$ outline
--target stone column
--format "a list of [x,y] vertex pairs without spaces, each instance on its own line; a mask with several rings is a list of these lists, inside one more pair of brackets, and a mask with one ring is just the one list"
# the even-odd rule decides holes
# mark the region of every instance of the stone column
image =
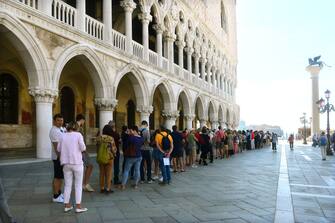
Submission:
[[41,0],[39,1],[38,2],[38,9],[49,16],[53,15],[52,14],[52,0]]
[[126,43],[126,52],[129,52],[127,53],[131,54],[133,53],[132,44],[132,13],[135,8],[136,8],[136,4],[132,1],[134,0],[124,0],[119,4],[124,8],[125,14],[125,25]]
[[186,120],[186,126],[188,130],[192,129],[193,128],[192,124],[195,117],[195,115],[193,114],[187,114],[184,116]]
[[105,125],[108,124],[109,121],[113,120],[113,113],[117,105],[118,101],[115,99],[109,99],[97,98],[99,99],[95,99],[95,103],[99,110],[99,123],[100,133],[102,133],[102,130]]
[[201,80],[202,78],[205,82],[205,74],[207,59],[203,57],[200,58],[201,66]]
[[139,18],[142,22],[142,36],[143,52],[143,56],[144,60],[149,61],[149,28],[148,30],[149,24],[152,20],[152,16],[147,12],[146,12],[139,15]]
[[174,46],[173,44],[176,38],[176,35],[172,33],[167,33],[165,36],[165,38],[167,46],[167,51],[168,65],[168,69],[172,74],[174,71]]
[[207,120],[203,119],[200,119],[200,128],[203,128],[201,127],[206,126]]
[[211,67],[212,67],[211,63],[208,62],[207,65],[208,63],[207,68],[207,82],[210,83],[211,83]]
[[103,16],[104,30],[104,34],[103,38],[106,43],[112,44],[112,1],[110,0],[103,0]]
[[77,20],[76,25],[78,29],[85,32],[85,24],[86,8],[86,1],[84,0],[76,0],[77,16]]
[[50,159],[51,157],[52,146],[51,142],[49,138],[49,132],[52,126],[52,105],[55,98],[57,94],[57,90],[43,89],[33,89],[28,92],[34,97],[36,106],[36,158],[43,158]]
[[187,53],[187,68],[190,73],[192,73],[192,54],[194,51],[194,49],[193,48],[188,46],[186,49]]
[[153,108],[152,106],[142,106],[136,110],[139,112],[140,112],[140,116],[141,118],[140,122],[145,121],[143,120],[147,121],[149,127],[150,125],[150,117],[149,119],[151,112],[152,114]]
[[199,53],[196,52],[195,55],[195,76],[198,77],[199,77],[199,61],[200,57]]
[[163,116],[164,116],[166,120],[165,121],[165,127],[170,130],[172,130],[172,126],[176,124],[176,120],[179,115],[179,112],[177,111],[171,112],[173,111],[163,111]]
[[183,51],[185,46],[185,42],[184,41],[180,41],[180,40],[176,42],[176,43],[178,47],[178,63],[181,69],[183,70],[184,65],[183,61],[184,63],[183,56]]
[[312,109],[312,135],[315,134],[319,134],[320,132],[320,119],[319,108],[317,104],[315,103],[320,99],[319,96],[319,75],[321,68],[322,67],[316,66],[311,66],[311,65],[306,67],[306,71],[307,71],[311,74],[312,84]]
[[219,125],[219,124],[218,120],[213,120],[211,123],[211,129],[213,130],[217,130]]
[[162,67],[162,34],[164,29],[162,25],[158,24],[156,24],[152,27],[156,30],[156,50],[158,58],[158,66],[161,67]]

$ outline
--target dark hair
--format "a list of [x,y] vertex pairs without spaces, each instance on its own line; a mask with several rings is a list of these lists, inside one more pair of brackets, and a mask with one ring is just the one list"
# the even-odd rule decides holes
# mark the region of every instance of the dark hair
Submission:
[[123,127],[122,125],[122,130],[123,132],[127,131],[128,127],[124,125]]
[[218,128],[220,131],[222,127],[220,126],[218,126]]
[[204,125],[201,131],[204,135],[207,131],[207,129]]
[[53,117],[53,119],[55,122],[57,118],[63,118],[63,117],[59,112],[57,115],[56,113]]
[[71,131],[76,131],[77,129],[77,124],[74,122],[72,121],[66,125],[66,129],[68,132]]
[[173,131],[177,131],[177,126],[175,125],[173,125],[172,128]]
[[148,125],[148,122],[145,120],[144,119],[141,123],[141,125]]
[[135,131],[138,132],[138,126],[134,125],[135,126],[130,127],[130,129]]
[[102,132],[103,135],[107,135],[112,136],[113,130],[112,126],[108,124],[104,126]]
[[76,121],[85,120],[85,118],[83,114],[78,114],[76,117]]

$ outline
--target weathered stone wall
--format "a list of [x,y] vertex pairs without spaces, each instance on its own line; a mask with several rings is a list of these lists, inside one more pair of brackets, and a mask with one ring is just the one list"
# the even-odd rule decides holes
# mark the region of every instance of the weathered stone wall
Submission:
[[0,149],[3,148],[17,148],[32,147],[33,140],[32,133],[32,126],[30,125],[8,125],[0,124]]

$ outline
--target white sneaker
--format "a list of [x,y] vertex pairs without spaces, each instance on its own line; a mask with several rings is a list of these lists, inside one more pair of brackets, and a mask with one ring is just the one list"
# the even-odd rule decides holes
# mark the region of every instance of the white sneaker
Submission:
[[89,192],[94,192],[95,190],[91,187],[92,186],[88,184],[84,186],[83,189],[84,191]]
[[162,182],[163,182],[163,177],[159,178],[159,181]]
[[155,180],[159,179],[159,177],[157,176],[153,176],[152,179]]
[[76,208],[75,212],[78,213],[80,213],[88,211],[88,209],[86,208]]
[[72,206],[68,208],[66,207],[64,208],[64,212],[68,212],[72,210],[73,208],[73,206]]
[[56,198],[53,198],[52,201],[56,203],[64,203],[64,197],[60,195]]

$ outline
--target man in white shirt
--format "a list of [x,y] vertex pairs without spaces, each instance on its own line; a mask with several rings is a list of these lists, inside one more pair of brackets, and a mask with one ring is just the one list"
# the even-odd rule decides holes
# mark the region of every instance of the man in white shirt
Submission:
[[54,170],[53,189],[53,197],[52,202],[63,203],[64,201],[64,197],[62,193],[61,194],[61,189],[64,177],[63,173],[63,169],[60,163],[59,157],[59,153],[57,151],[57,146],[60,139],[65,131],[65,128],[62,127],[64,122],[63,118],[61,114],[55,114],[53,118],[53,126],[50,131],[49,135],[52,145],[52,158],[54,166]]

